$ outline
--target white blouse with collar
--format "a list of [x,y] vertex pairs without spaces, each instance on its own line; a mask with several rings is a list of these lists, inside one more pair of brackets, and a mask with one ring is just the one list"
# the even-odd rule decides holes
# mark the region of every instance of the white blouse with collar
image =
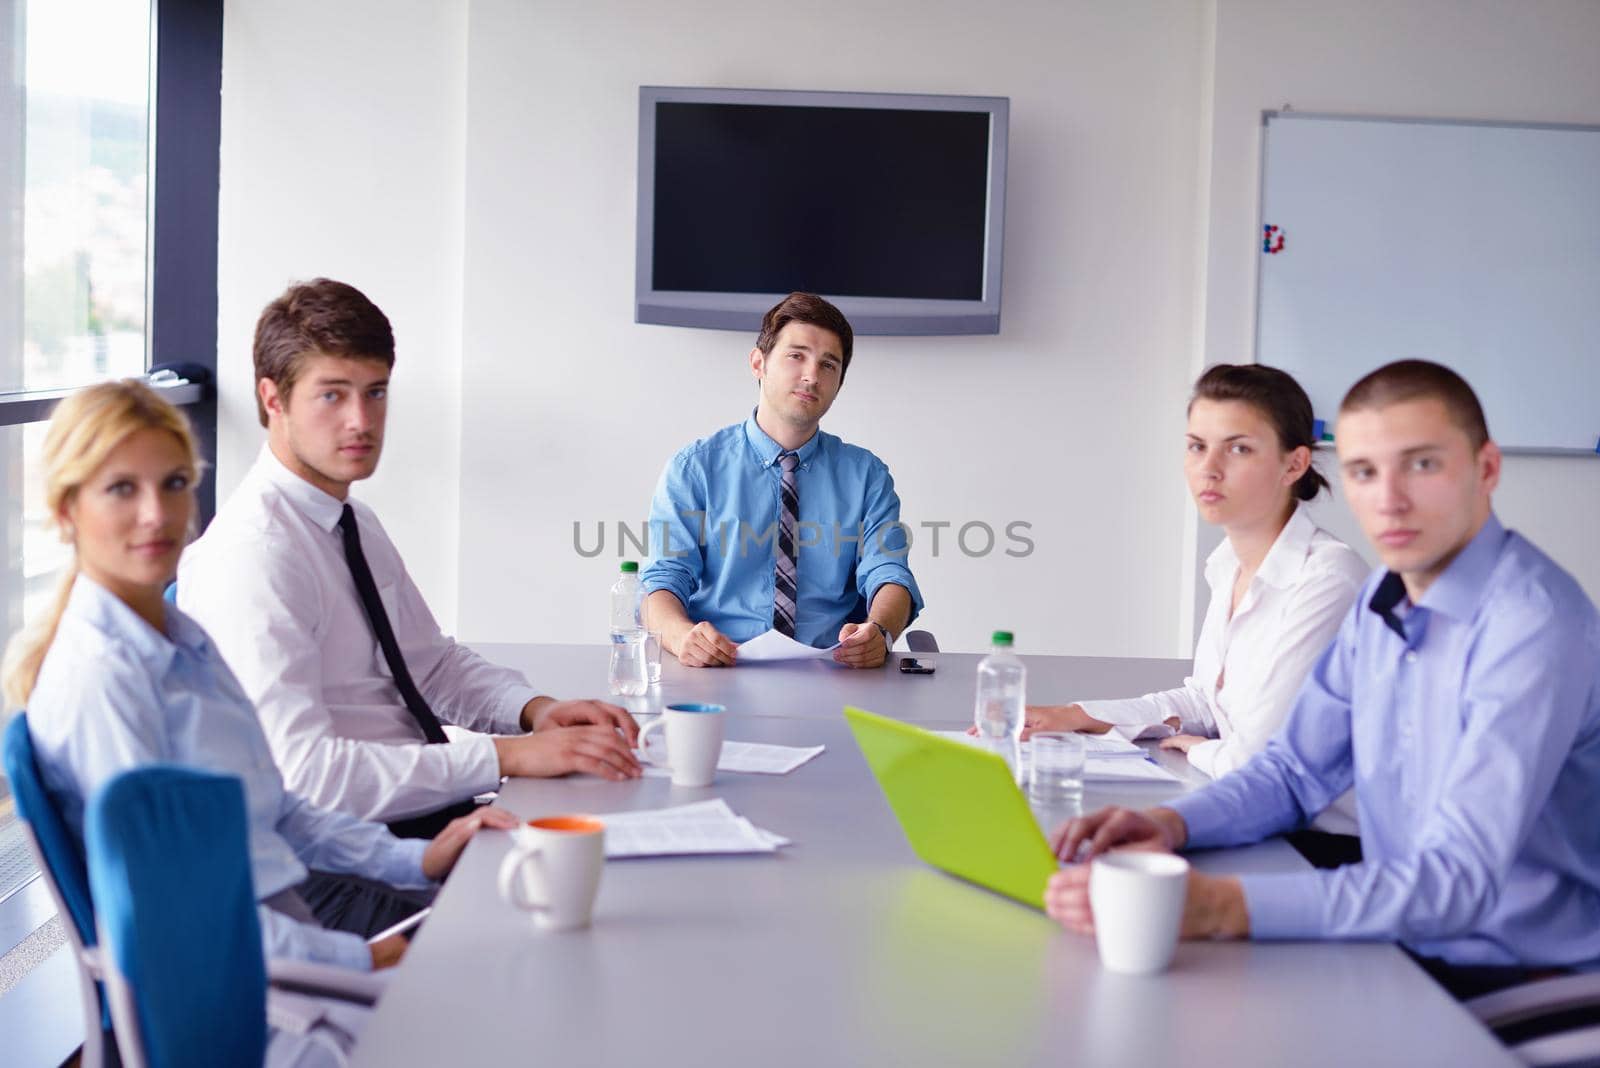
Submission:
[[[1125,728],[1157,727],[1176,717],[1181,732],[1209,737],[1188,750],[1190,765],[1215,778],[1235,770],[1260,751],[1283,723],[1306,676],[1333,639],[1371,569],[1355,551],[1314,524],[1303,505],[1296,509],[1255,573],[1235,613],[1228,614],[1240,562],[1226,538],[1208,558],[1204,573],[1212,595],[1197,645],[1193,671],[1182,687],[1134,699],[1079,701],[1088,716]],[[1356,834],[1354,798],[1346,793],[1314,822],[1318,830]]]

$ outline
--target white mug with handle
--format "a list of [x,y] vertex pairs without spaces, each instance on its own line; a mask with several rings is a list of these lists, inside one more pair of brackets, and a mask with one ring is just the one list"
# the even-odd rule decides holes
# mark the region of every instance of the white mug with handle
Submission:
[[1164,970],[1173,958],[1179,937],[1187,890],[1190,866],[1184,858],[1169,853],[1122,851],[1097,856],[1091,863],[1089,894],[1099,955],[1106,970],[1129,974],[1151,974]]
[[600,820],[584,816],[559,816],[532,820],[513,832],[513,847],[501,863],[498,884],[501,897],[515,907],[531,912],[536,926],[546,930],[570,930],[588,926],[605,861],[604,826]]
[[[685,703],[668,705],[660,716],[640,731],[637,746],[645,762],[670,767],[672,783],[679,786],[700,787],[711,785],[722,748],[725,707],[718,704]],[[657,731],[664,732],[667,752],[664,759],[658,759],[649,747],[649,738]]]

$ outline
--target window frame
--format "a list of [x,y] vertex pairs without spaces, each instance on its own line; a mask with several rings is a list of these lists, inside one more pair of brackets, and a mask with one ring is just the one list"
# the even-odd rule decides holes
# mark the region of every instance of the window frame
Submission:
[[[199,370],[193,380],[155,386],[171,401],[186,408],[204,458],[214,464],[217,438],[217,271],[223,5],[215,0],[151,0],[153,54],[149,127],[152,159],[147,232],[147,348],[150,369],[181,362]],[[0,392],[0,428],[45,421],[56,404],[75,389]],[[10,267],[14,236],[0,230],[0,258],[8,263],[0,277],[0,301],[16,300],[21,264]],[[199,526],[203,529],[215,512],[215,481],[206,478],[198,486]],[[16,55],[0,56],[0,78],[13,87],[24,34],[12,34]],[[18,0],[0,0],[0,14],[20,20]],[[3,152],[0,157],[21,161],[21,152]],[[21,93],[14,102],[19,115],[25,115]],[[22,176],[6,174],[0,180],[20,183]]]
[[[215,463],[217,436],[217,279],[223,5],[221,0],[150,0],[152,65],[148,136],[152,158],[147,205],[147,372],[171,364],[189,364],[193,380],[157,380],[151,385],[188,413],[202,458]],[[0,144],[0,261],[0,323],[14,323],[20,345],[22,268],[18,235],[10,229],[22,214],[8,210],[24,195],[25,94],[18,79],[25,48],[23,33],[0,33],[0,108],[13,112],[18,122],[0,127],[15,130],[16,144]],[[70,388],[0,393],[0,429],[46,421],[56,403],[76,390]],[[0,930],[36,929],[38,872],[0,902]],[[29,1009],[51,1013],[51,1024],[59,1028],[58,1010],[76,1020],[78,1008],[62,1000],[60,990],[31,985]],[[198,528],[203,530],[215,512],[215,481],[203,478],[198,488]],[[24,0],[0,0],[0,27],[20,30]],[[7,531],[0,530],[0,548],[9,551]],[[15,948],[0,944],[0,956]]]

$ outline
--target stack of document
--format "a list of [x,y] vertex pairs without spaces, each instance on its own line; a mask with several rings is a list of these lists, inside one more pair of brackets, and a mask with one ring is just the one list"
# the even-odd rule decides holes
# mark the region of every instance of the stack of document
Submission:
[[788,839],[757,827],[733,811],[723,799],[717,799],[662,809],[609,813],[598,817],[605,825],[606,857],[611,859],[657,856],[714,854],[769,853],[792,843]]
[[[1177,782],[1177,776],[1149,760],[1146,750],[1111,732],[1101,735],[1078,734],[1086,749],[1085,779],[1100,782],[1128,781]],[[935,731],[938,735],[980,748],[988,748],[983,740],[965,731]],[[1020,744],[1020,755],[1025,768],[1031,765],[1031,743],[1023,740]]]
[[[718,771],[783,775],[789,773],[824,752],[826,746],[796,747],[724,740],[717,766]],[[670,769],[658,765],[644,764],[644,774],[649,777],[670,777]]]

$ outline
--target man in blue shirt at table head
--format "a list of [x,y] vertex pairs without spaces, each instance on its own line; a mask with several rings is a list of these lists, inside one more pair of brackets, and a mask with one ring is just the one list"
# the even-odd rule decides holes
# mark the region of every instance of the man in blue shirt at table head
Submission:
[[[1502,465],[1474,393],[1453,371],[1422,360],[1382,367],[1353,386],[1341,406],[1336,439],[1346,496],[1382,562],[1304,686],[1282,731],[1242,770],[1164,806],[1140,812],[1112,808],[1070,822],[1057,832],[1055,846],[1064,858],[1125,846],[1174,850],[1240,845],[1302,827],[1331,800],[1353,784],[1360,815],[1363,862],[1329,871],[1231,877],[1190,874],[1183,936],[1398,940],[1453,992],[1466,997],[1558,969],[1600,963],[1600,652],[1600,616],[1574,580],[1527,540],[1501,526],[1490,506]],[[1085,863],[1057,872],[1046,891],[1047,909],[1070,930],[1093,931]]]
[[838,308],[815,294],[792,293],[767,312],[748,362],[760,392],[751,417],[681,449],[668,465],[653,497],[650,521],[651,559],[643,575],[646,623],[661,634],[663,645],[689,667],[734,665],[739,644],[772,629],[816,648],[837,645],[833,659],[851,667],[882,666],[893,641],[922,608],[922,598],[907,564],[909,544],[889,470],[875,455],[818,429],[841,388],[852,357],[853,330]]

